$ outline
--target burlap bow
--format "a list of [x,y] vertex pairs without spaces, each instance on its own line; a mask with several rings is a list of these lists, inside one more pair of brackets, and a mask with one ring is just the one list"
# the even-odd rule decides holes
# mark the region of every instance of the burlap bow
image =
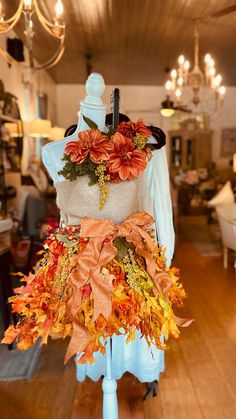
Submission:
[[83,351],[92,339],[86,328],[79,324],[76,318],[81,305],[82,295],[81,288],[86,284],[90,284],[93,292],[94,304],[94,312],[92,321],[95,321],[101,313],[107,321],[112,311],[112,303],[109,285],[101,274],[101,268],[109,263],[117,255],[117,249],[114,245],[113,242],[116,237],[122,237],[134,246],[136,253],[144,258],[146,262],[147,271],[154,283],[154,293],[162,292],[166,294],[172,282],[170,277],[164,272],[157,271],[157,266],[153,255],[155,250],[155,246],[151,237],[145,230],[154,223],[154,219],[144,211],[136,213],[129,217],[121,224],[115,226],[110,220],[100,220],[89,218],[82,219],[80,237],[89,239],[88,244],[78,259],[78,264],[75,270],[69,275],[69,282],[72,288],[72,294],[67,304],[67,311],[73,323],[73,332],[71,340],[67,350],[65,361],[66,362],[77,352]]

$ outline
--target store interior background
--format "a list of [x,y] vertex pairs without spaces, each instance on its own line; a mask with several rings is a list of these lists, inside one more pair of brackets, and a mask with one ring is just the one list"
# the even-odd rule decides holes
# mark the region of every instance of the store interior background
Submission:
[[[213,164],[215,168],[215,183],[210,179],[210,195],[199,201],[191,202],[193,192],[199,193],[198,186],[185,185],[183,191],[190,190],[188,204],[183,206],[178,202],[179,185],[175,185],[175,174],[171,162],[171,132],[179,128],[179,123],[195,116],[179,112],[167,119],[160,114],[160,106],[166,96],[164,84],[167,77],[165,66],[174,66],[178,56],[182,51],[193,62],[193,25],[191,18],[234,5],[233,1],[215,1],[208,4],[203,1],[167,1],[168,10],[160,8],[162,1],[158,2],[160,21],[164,15],[170,15],[175,3],[182,3],[182,9],[177,5],[169,24],[166,28],[159,54],[169,48],[169,62],[155,63],[156,74],[144,65],[150,66],[151,59],[145,65],[145,55],[141,66],[142,72],[139,83],[136,73],[133,82],[130,77],[134,51],[130,52],[131,62],[127,63],[127,57],[118,59],[119,66],[123,64],[123,73],[119,75],[112,49],[105,43],[106,52],[102,55],[103,42],[109,37],[108,27],[103,31],[101,22],[94,18],[99,10],[100,19],[103,1],[91,0],[87,13],[83,13],[87,6],[85,1],[72,0],[64,1],[68,30],[65,55],[54,70],[32,72],[13,65],[9,66],[0,56],[0,77],[6,89],[16,96],[22,120],[37,119],[37,96],[40,91],[48,98],[47,119],[55,126],[66,128],[77,123],[80,102],[85,96],[85,84],[88,74],[88,64],[85,54],[93,48],[90,71],[101,73],[104,77],[106,88],[103,99],[110,113],[110,96],[115,86],[120,89],[121,104],[120,111],[134,120],[141,118],[146,122],[162,128],[166,135],[166,152],[170,170],[171,188],[176,235],[175,265],[179,266],[188,297],[184,310],[185,315],[196,319],[194,325],[182,334],[179,342],[172,342],[166,356],[166,370],[160,382],[158,397],[143,404],[144,385],[130,376],[125,377],[118,383],[118,393],[121,418],[170,419],[194,418],[224,419],[236,417],[236,388],[235,377],[236,353],[235,349],[236,335],[236,269],[235,265],[236,231],[235,236],[235,249],[230,249],[227,269],[223,264],[223,250],[221,233],[214,206],[210,207],[207,202],[230,180],[232,193],[236,192],[236,173],[233,167],[234,149],[231,155],[222,156],[222,130],[236,128],[235,32],[236,12],[226,17],[200,24],[200,44],[201,60],[207,47],[213,54],[226,85],[226,92],[223,106],[213,117],[205,120],[205,127],[212,131],[210,160],[205,162],[208,167]],[[101,416],[102,406],[101,382],[93,383],[88,380],[82,384],[76,381],[74,363],[64,367],[63,362],[66,343],[51,341],[48,347],[43,348],[31,379],[18,381],[0,382],[0,418],[2,412],[4,419],[64,419],[87,419]],[[21,173],[6,170],[5,177],[6,186],[14,186],[18,192],[22,185]],[[132,6],[140,11],[140,0],[132,1],[127,0],[121,12],[131,16]],[[134,42],[135,34],[119,38],[126,49]],[[5,49],[7,36],[14,37],[20,35],[18,30],[7,35],[0,35],[0,46]],[[27,175],[28,154],[23,152],[21,169],[23,174]],[[55,210],[55,194],[49,196],[50,218]],[[40,52],[40,41],[36,41],[36,52],[41,58],[47,50],[47,43]],[[17,213],[17,198],[8,201],[8,211],[15,207]],[[236,205],[234,202],[230,224],[236,224]],[[176,23],[181,36],[173,39],[171,33]],[[86,31],[83,26],[90,17],[95,19]],[[146,16],[148,8],[144,6],[146,26],[152,17]],[[185,25],[181,18],[191,17],[184,33]],[[123,34],[129,19],[127,15],[122,24]],[[21,238],[19,233],[14,232],[14,243]],[[150,50],[154,55],[155,47],[153,39]],[[11,2],[8,8],[10,12],[16,2]],[[27,148],[28,136],[22,139]],[[66,54],[72,45],[72,54]],[[157,15],[154,23],[158,25]],[[108,19],[107,26],[113,21]],[[119,4],[115,0],[116,10]],[[78,28],[72,28],[78,22]],[[70,70],[73,77],[70,81]],[[23,266],[16,269],[27,269]],[[100,44],[98,38],[101,32]]]

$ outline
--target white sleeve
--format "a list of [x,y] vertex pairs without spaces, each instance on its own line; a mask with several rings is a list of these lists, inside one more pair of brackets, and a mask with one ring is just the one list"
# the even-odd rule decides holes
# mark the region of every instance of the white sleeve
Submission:
[[159,244],[166,248],[166,252],[167,264],[170,265],[173,256],[175,243],[175,236],[173,224],[172,203],[171,203],[169,179],[169,173],[166,155],[166,148],[165,146],[160,149],[153,152],[153,156],[148,166],[147,174],[148,178],[148,187],[150,196],[153,202],[154,217],[158,236]]

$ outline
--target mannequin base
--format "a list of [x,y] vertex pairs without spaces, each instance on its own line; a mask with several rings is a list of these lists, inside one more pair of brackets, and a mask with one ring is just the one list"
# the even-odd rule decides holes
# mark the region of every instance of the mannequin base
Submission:
[[117,388],[117,384],[116,380],[112,379],[108,379],[104,377],[102,385],[103,395],[103,419],[118,419],[118,409],[117,394],[116,392]]

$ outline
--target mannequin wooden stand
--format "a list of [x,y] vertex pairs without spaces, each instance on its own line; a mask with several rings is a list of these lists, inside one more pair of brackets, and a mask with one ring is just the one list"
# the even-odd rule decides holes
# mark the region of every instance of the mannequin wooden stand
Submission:
[[[74,134],[64,139],[46,145],[43,149],[42,154],[43,162],[54,182],[59,182],[65,179],[62,176],[58,175],[58,171],[61,170],[64,164],[61,159],[63,155],[65,146],[67,142],[77,139],[78,132],[88,129],[88,127],[83,118],[83,115],[89,118],[95,122],[101,130],[105,131],[105,123],[106,107],[103,103],[101,98],[105,90],[105,86],[103,78],[100,74],[92,73],[89,77],[86,83],[86,88],[87,96],[80,104],[79,120],[77,128]],[[106,344],[106,373],[102,383],[103,395],[103,419],[118,419],[118,410],[117,395],[116,391],[117,387],[117,382],[112,377],[112,365],[111,342],[110,337]]]

